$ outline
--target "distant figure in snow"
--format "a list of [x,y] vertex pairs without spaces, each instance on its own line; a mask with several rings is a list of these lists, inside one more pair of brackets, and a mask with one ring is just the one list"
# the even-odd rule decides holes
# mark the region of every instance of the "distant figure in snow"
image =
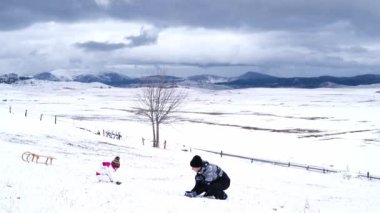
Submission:
[[202,160],[200,156],[195,155],[191,161],[190,160],[190,165],[195,173],[196,172],[195,180],[196,182],[194,188],[190,191],[185,191],[185,196],[190,197],[195,197],[205,192],[204,197],[210,197],[214,196],[216,200],[217,199],[223,200],[227,199],[227,194],[223,191],[229,188],[230,184],[230,179],[226,173],[218,166]]
[[120,181],[116,181],[114,175],[115,177],[115,173],[120,166],[120,157],[118,156],[116,156],[112,162],[102,162],[102,165],[99,171],[96,172],[96,176],[98,177],[99,182],[108,182],[115,183],[118,185],[122,184],[121,183]]

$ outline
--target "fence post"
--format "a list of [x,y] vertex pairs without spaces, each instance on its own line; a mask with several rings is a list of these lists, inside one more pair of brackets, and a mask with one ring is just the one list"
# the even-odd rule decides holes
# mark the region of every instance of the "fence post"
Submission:
[[221,158],[223,155],[223,151],[221,151],[220,154]]
[[292,166],[291,165],[289,161],[288,163],[288,167]]
[[57,122],[57,116],[55,114],[55,125]]
[[11,106],[9,106],[9,112],[11,115]]
[[166,147],[167,141],[165,139],[164,144],[164,149],[166,149]]
[[367,174],[367,178],[370,179],[370,174],[368,170]]
[[25,117],[27,117],[27,110],[25,110]]
[[145,140],[142,136],[142,144],[144,147],[144,142]]
[[42,121],[43,114],[41,114],[40,117],[40,121]]
[[253,163],[253,159],[251,159],[251,163]]

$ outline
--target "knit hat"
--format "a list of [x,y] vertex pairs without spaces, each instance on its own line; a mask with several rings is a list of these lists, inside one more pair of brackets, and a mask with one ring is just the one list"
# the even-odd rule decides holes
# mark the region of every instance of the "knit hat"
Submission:
[[119,168],[120,166],[120,158],[121,157],[117,156],[115,158],[111,163],[112,167],[115,168]]
[[200,156],[197,155],[196,154],[190,162],[190,166],[194,168],[195,167],[201,167],[203,162]]

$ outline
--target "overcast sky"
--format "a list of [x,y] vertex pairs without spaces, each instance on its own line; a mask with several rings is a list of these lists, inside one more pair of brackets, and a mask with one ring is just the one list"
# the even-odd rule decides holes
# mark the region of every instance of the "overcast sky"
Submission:
[[136,76],[162,69],[167,73],[182,76],[201,74],[213,74],[223,76],[236,76],[248,71],[254,71],[279,76],[317,76],[324,75],[347,76],[370,73],[380,74],[380,1],[372,0],[0,0],[0,73],[34,74],[46,71],[61,70],[78,73],[113,71],[120,72],[130,76]]

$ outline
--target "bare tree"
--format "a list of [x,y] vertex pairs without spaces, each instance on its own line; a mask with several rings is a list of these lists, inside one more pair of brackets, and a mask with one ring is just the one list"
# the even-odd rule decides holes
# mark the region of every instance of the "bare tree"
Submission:
[[138,101],[137,100],[138,105],[136,108],[136,114],[148,120],[152,126],[153,140],[153,147],[159,148],[160,142],[160,124],[173,122],[176,120],[174,114],[180,107],[188,95],[181,89],[166,81],[164,75],[157,75],[154,80],[151,80],[142,87],[141,92],[137,97]]

